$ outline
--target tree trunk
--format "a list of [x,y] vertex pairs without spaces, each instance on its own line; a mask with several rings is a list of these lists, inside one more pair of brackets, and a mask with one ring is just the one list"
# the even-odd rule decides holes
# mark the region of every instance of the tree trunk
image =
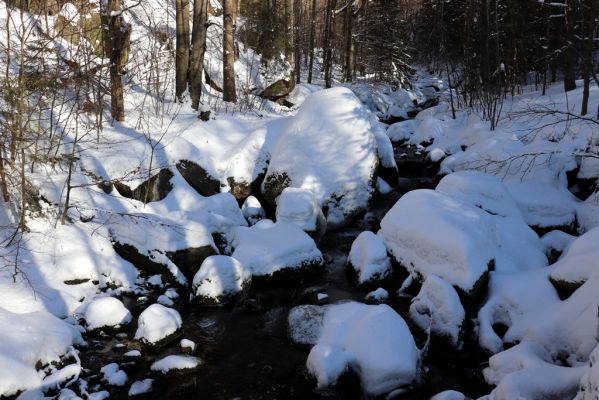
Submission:
[[564,63],[564,88],[566,92],[576,89],[575,75],[576,57],[576,53],[574,45],[574,33],[575,21],[574,4],[575,0],[568,0],[565,12],[566,46],[566,47],[563,53]]
[[107,27],[107,31],[104,36],[104,48],[109,50],[107,50],[110,61],[110,80],[111,102],[111,115],[114,120],[123,122],[125,120],[124,101],[124,92],[122,78],[128,55],[127,47],[128,48],[131,29],[130,25],[126,24],[122,17],[121,0],[108,0],[105,11],[102,15],[103,25]]
[[333,58],[332,49],[332,42],[334,27],[334,9],[336,5],[336,0],[327,0],[326,14],[325,27],[325,42],[323,47],[324,49],[324,66],[325,84],[325,88],[332,88],[332,56]]
[[294,39],[293,43],[294,61],[295,63],[294,68],[296,83],[297,84],[301,83],[301,66],[300,62],[301,60],[301,55],[299,39],[299,34],[300,30],[299,23],[303,18],[303,14],[301,8],[301,0],[294,0],[294,12],[295,16],[294,21],[294,31],[293,35]]
[[190,61],[189,80],[189,86],[192,108],[198,110],[201,94],[203,68],[206,40],[208,5],[209,0],[194,0],[194,11],[192,37],[192,45]]
[[583,116],[588,113],[588,103],[590,92],[590,83],[592,70],[593,56],[593,46],[596,26],[595,21],[597,4],[597,0],[587,0],[586,4],[587,8],[586,12],[584,13],[588,19],[585,32],[586,39],[584,53],[584,65],[583,74],[584,82],[581,115]]
[[307,81],[310,85],[312,82],[313,69],[314,59],[315,35],[316,17],[316,12],[317,2],[316,0],[312,0],[311,13],[311,21],[309,39],[309,57],[308,74]]
[[237,102],[234,66],[235,56],[235,48],[234,43],[235,23],[234,16],[236,12],[236,0],[223,0],[223,25],[224,29],[223,36],[223,101],[230,102]]
[[176,57],[175,64],[176,74],[176,96],[179,101],[183,101],[183,95],[187,89],[189,65],[190,43],[189,20],[190,11],[189,8],[189,0],[176,0]]
[[294,0],[284,0],[285,14],[285,57],[288,63],[292,68],[289,79],[291,88],[295,86],[295,39],[294,35],[295,31],[295,19]]
[[346,26],[345,61],[345,69],[344,82],[351,82],[353,78],[353,67],[355,60],[355,45],[353,37],[353,23],[354,11],[352,6],[348,5],[346,9]]

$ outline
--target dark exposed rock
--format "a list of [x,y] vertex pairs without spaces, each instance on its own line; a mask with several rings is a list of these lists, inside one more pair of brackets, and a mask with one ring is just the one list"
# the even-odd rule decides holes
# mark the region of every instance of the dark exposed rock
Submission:
[[262,91],[259,95],[261,97],[270,100],[275,101],[289,95],[294,88],[294,83],[288,80],[280,79],[270,85]]
[[114,241],[112,244],[116,253],[123,258],[148,275],[161,275],[163,282],[175,283],[174,277],[164,265],[153,260],[151,256],[140,253],[138,249],[131,245]]
[[191,281],[199,269],[203,261],[208,257],[217,254],[215,250],[210,245],[196,248],[189,248],[173,252],[167,252],[166,254],[181,271],[189,281]]
[[550,275],[549,280],[556,290],[558,295],[561,300],[565,300],[569,298],[574,292],[584,284],[584,282],[578,281],[574,282],[557,279]]
[[190,186],[192,186],[197,192],[203,196],[210,196],[219,193],[220,189],[220,181],[209,173],[205,168],[192,161],[186,160],[180,160],[176,165],[177,169]]
[[280,173],[274,173],[267,176],[262,184],[262,194],[265,200],[270,204],[274,206],[276,205],[276,198],[280,195],[283,190],[291,184],[291,180],[285,172]]
[[114,186],[121,196],[137,200],[146,203],[163,200],[169,194],[173,187],[170,180],[174,175],[173,172],[168,169],[161,169],[158,173],[142,183],[136,188],[132,190],[129,186],[121,182],[114,182]]

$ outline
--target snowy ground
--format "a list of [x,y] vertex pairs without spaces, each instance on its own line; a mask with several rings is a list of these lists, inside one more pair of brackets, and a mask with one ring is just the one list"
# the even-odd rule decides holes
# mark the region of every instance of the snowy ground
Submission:
[[[446,92],[440,80],[422,76],[416,89],[392,92],[387,87],[364,82],[324,91],[317,85],[299,84],[288,99],[296,105],[290,109],[258,99],[249,90],[263,87],[286,73],[283,67],[259,73],[260,58],[245,48],[238,67],[238,81],[247,97],[239,108],[224,105],[211,89],[204,100],[213,108],[210,121],[202,122],[186,103],[148,101],[145,75],[153,71],[141,68],[128,77],[126,123],[105,123],[99,140],[87,138],[78,144],[79,161],[72,182],[70,218],[64,226],[58,221],[68,173],[62,168],[38,162],[29,179],[40,189],[42,211],[28,215],[28,232],[17,242],[0,250],[7,265],[0,273],[0,395],[13,395],[26,391],[22,398],[43,398],[42,392],[68,386],[87,399],[103,398],[104,388],[126,386],[133,395],[152,390],[152,379],[132,382],[118,364],[107,364],[101,371],[106,386],[87,390],[79,377],[83,369],[78,355],[92,331],[110,328],[116,332],[133,322],[137,328],[131,338],[150,347],[177,335],[183,323],[175,302],[193,285],[194,294],[214,298],[239,292],[254,278],[324,263],[313,232],[346,226],[351,218],[366,209],[375,190],[390,190],[384,181],[377,181],[377,171],[396,167],[391,141],[403,141],[440,166],[444,177],[435,189],[415,191],[401,198],[382,221],[380,231],[361,233],[347,255],[360,284],[386,279],[399,270],[409,275],[398,294],[379,289],[370,296],[380,302],[409,293],[408,285],[421,285],[406,316],[386,305],[334,304],[319,312],[320,323],[307,324],[317,330],[305,344],[314,345],[305,364],[321,388],[334,384],[348,370],[358,375],[365,393],[377,395],[418,385],[426,368],[410,328],[445,339],[454,347],[462,346],[467,318],[473,320],[476,344],[491,356],[483,378],[495,388],[484,399],[573,398],[597,399],[596,365],[598,324],[599,194],[581,200],[584,182],[599,177],[599,124],[573,117],[580,103],[581,89],[563,95],[561,86],[550,87],[545,97],[534,91],[507,100],[498,129],[491,131],[474,110],[461,110],[453,120],[447,102],[420,112],[416,117],[387,127],[376,120],[405,118],[419,110],[413,106]],[[135,24],[131,60],[141,66],[144,46],[151,46],[150,25],[173,25],[173,9],[149,6],[150,13],[129,12]],[[134,190],[160,171],[170,170],[169,188],[148,204],[101,182],[120,182]],[[155,362],[150,369],[157,374],[210,367],[209,362],[190,355],[172,355]],[[135,318],[118,298],[126,293],[144,297],[152,286],[164,293]],[[192,162],[210,181],[201,195],[184,167]],[[212,32],[207,63],[210,71],[219,71],[218,32]],[[0,209],[2,236],[10,236],[15,212],[5,206]],[[599,89],[592,87],[590,110],[597,109]],[[277,223],[267,220],[263,206],[276,210]],[[184,253],[204,256],[201,261],[181,262]],[[125,259],[115,242],[137,251]],[[248,192],[234,190],[259,184],[262,175],[267,183]],[[0,25],[5,27],[6,10],[0,2]],[[65,150],[74,138],[67,132]],[[460,398],[456,392],[439,398]]]

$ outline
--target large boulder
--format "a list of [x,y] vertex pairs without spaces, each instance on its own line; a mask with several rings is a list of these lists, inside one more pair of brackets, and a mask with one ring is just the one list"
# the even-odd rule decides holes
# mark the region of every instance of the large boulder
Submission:
[[326,211],[329,228],[339,228],[346,224],[361,211],[365,210],[374,191],[373,187],[378,164],[377,143],[371,125],[370,113],[350,90],[342,87],[316,92],[308,97],[298,112],[285,127],[273,151],[271,160],[262,187],[262,192],[266,200],[274,205],[276,199],[286,187],[301,188],[312,192],[318,204]]
[[197,192],[203,196],[210,196],[220,192],[220,180],[207,170],[195,162],[188,160],[180,160],[176,165],[177,170],[190,186],[194,188]]
[[290,94],[295,86],[294,82],[286,79],[280,79],[266,87],[259,95],[262,98],[274,101],[278,100]]
[[171,338],[182,326],[182,320],[180,315],[177,310],[158,304],[152,304],[141,313],[138,319],[138,326],[134,338],[148,345],[157,346],[163,344]]
[[348,264],[355,273],[357,284],[371,286],[377,285],[391,275],[392,271],[390,258],[388,256],[387,251],[383,237],[375,234],[369,231],[366,231],[359,234],[352,244],[348,259]]
[[157,173],[133,189],[121,182],[115,182],[114,186],[121,196],[128,198],[137,200],[146,203],[164,200],[173,188],[173,186],[170,181],[174,176],[173,172],[168,169],[162,169]]

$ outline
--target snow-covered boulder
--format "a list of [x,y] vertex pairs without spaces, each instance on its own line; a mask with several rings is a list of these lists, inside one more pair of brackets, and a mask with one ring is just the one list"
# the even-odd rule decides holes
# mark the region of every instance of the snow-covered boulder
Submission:
[[149,378],[142,380],[133,382],[128,392],[128,396],[131,397],[139,396],[151,392],[153,388],[154,380]]
[[393,124],[388,127],[386,133],[392,142],[402,142],[409,141],[421,122],[417,120],[407,120],[399,122]]
[[380,287],[375,290],[371,292],[368,293],[365,297],[366,302],[369,303],[376,304],[385,302],[389,297],[389,293],[384,288],[380,288]]
[[585,232],[599,226],[599,191],[597,191],[584,201],[585,202],[580,203],[577,209],[577,219],[579,223],[581,232]]
[[351,370],[359,376],[362,389],[367,396],[376,396],[384,394],[401,387],[410,385],[417,378],[420,353],[404,320],[392,309],[386,305],[368,305],[351,302],[328,307],[323,322],[322,330],[317,343],[311,350],[306,363],[308,370],[316,379],[320,388],[334,385],[345,372]]
[[202,364],[202,360],[196,357],[187,355],[169,355],[153,363],[150,368],[152,371],[164,374],[182,374],[192,372],[199,368]]
[[266,214],[264,209],[257,198],[253,196],[248,196],[245,200],[241,208],[243,216],[247,220],[249,225],[251,226],[262,220],[266,218]]
[[202,305],[223,305],[228,303],[243,292],[248,290],[251,282],[252,273],[238,261],[232,257],[216,255],[206,258],[194,278],[192,288],[194,296],[194,301]]
[[182,327],[182,320],[180,315],[177,310],[158,304],[153,304],[144,310],[140,315],[138,319],[138,327],[136,332],[134,338],[150,345],[158,345],[164,342],[178,330]]
[[369,231],[366,231],[359,234],[352,244],[348,259],[348,263],[355,273],[358,285],[375,285],[391,275],[392,271],[390,259],[387,254],[387,249],[383,237],[375,234]]
[[217,172],[210,168],[204,167],[196,162],[188,160],[180,160],[176,165],[177,170],[189,185],[194,188],[197,192],[203,196],[210,196],[219,193],[220,189],[220,181]]
[[434,275],[429,275],[425,280],[418,295],[413,299],[409,309],[409,315],[413,322],[421,329],[426,332],[430,329],[430,333],[447,341],[451,345],[456,347],[459,343],[463,324],[465,317],[465,311],[455,290],[450,284]]
[[240,227],[236,229],[232,243],[235,250],[231,256],[237,260],[252,273],[254,280],[260,281],[265,280],[287,280],[295,278],[300,278],[305,274],[309,274],[320,268],[323,262],[323,258],[313,239],[296,225],[291,223],[281,221],[276,223],[269,220],[264,220],[251,227]]
[[276,200],[277,205],[276,212],[276,221],[283,221],[295,224],[311,236],[317,243],[326,231],[327,223],[326,219],[321,209],[317,203],[311,191],[304,189],[288,187],[283,190]]
[[554,230],[547,233],[541,237],[541,241],[543,245],[544,251],[548,259],[555,261],[567,250],[576,238],[575,236],[571,235],[560,230]]
[[324,316],[328,306],[306,305],[300,305],[291,309],[288,316],[288,336],[292,344],[300,346],[312,346],[316,344],[321,332]]
[[321,207],[328,209],[327,218],[329,228],[337,228],[342,226],[358,213],[365,209],[374,191],[373,185],[378,164],[377,145],[372,129],[369,111],[363,107],[359,100],[349,89],[338,87],[317,92],[311,95],[285,128],[275,146],[265,179],[262,185],[262,192],[267,200],[273,204],[285,187],[294,187],[310,190]]
[[180,284],[184,284],[196,274],[199,264],[207,257],[218,253],[217,249],[210,231],[204,224],[193,221],[187,221],[182,225],[181,221],[171,219],[165,216],[149,214],[131,214],[123,216],[115,216],[109,220],[109,230],[115,251],[122,257],[150,275],[161,274],[163,281],[174,281]]
[[103,379],[111,386],[124,386],[128,379],[126,372],[120,369],[119,365],[116,363],[110,363],[110,364],[103,366],[100,371],[103,375]]
[[126,325],[130,323],[132,316],[128,309],[123,304],[120,300],[113,297],[101,297],[103,298],[98,298],[85,305],[80,311],[86,323],[86,327],[91,330],[107,327],[113,327],[117,328],[122,325]]
[[494,232],[494,226],[491,215],[480,209],[432,190],[423,189],[409,192],[400,199],[385,216],[381,222],[381,234],[385,241],[387,248],[396,260],[412,274],[421,279],[426,279],[429,275],[434,274],[467,293],[474,295],[485,282],[487,272],[494,262],[495,254],[495,245],[492,240]]
[[574,400],[599,400],[599,345],[597,345],[591,354],[589,361],[589,368],[585,374],[581,379],[578,393]]

